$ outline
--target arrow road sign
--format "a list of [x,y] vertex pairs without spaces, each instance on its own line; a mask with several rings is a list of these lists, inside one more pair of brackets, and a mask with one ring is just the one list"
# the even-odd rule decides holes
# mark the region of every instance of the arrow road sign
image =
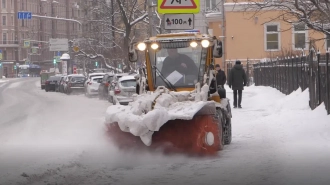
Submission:
[[165,19],[165,29],[168,30],[185,30],[194,29],[194,14],[165,14],[164,17],[165,15],[164,21]]
[[158,0],[158,13],[164,14],[169,13],[167,14],[186,13],[194,13],[196,14],[200,12],[200,0]]

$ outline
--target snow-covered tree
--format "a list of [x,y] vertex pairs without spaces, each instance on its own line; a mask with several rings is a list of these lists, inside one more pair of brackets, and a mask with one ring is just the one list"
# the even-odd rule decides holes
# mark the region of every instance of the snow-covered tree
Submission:
[[[80,47],[85,53],[89,53],[94,55],[101,54],[106,58],[115,61],[107,65],[114,65],[118,66],[118,59],[123,59],[123,63],[122,65],[125,71],[129,71],[131,68],[128,58],[128,47],[131,42],[135,40],[142,40],[146,38],[148,34],[148,26],[146,26],[149,22],[147,9],[148,10],[147,0],[97,0],[90,3],[85,3],[85,6],[82,6],[85,14],[87,15],[84,20],[84,39],[79,43]],[[160,24],[155,26],[160,28]],[[160,19],[157,13],[157,15],[160,23]]]
[[262,14],[266,11],[277,11],[279,12],[277,16],[270,19],[269,22],[276,20],[281,20],[291,24],[298,23],[304,23],[309,29],[321,32],[325,34],[330,34],[330,0],[271,0],[259,1],[249,0],[249,4],[246,6],[246,10],[255,11],[254,17],[255,16]]

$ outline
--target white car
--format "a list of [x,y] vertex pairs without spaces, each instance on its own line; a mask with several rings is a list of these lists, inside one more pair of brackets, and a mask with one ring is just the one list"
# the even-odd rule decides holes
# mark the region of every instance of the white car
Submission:
[[109,97],[108,101],[111,103],[116,104],[126,105],[130,104],[128,103],[133,101],[133,99],[132,95],[136,93],[136,80],[134,76],[130,75],[128,76],[124,76],[118,79],[118,81],[113,84],[110,89],[109,93]]
[[87,84],[85,94],[88,98],[89,97],[93,95],[98,95],[98,89],[101,82],[103,78],[103,76],[93,76],[95,77],[91,77],[91,78]]
[[96,76],[100,77],[104,77],[105,75],[105,73],[89,73],[87,76],[87,80],[86,80],[84,85],[85,89],[85,94],[87,90],[87,84],[90,82],[91,78]]

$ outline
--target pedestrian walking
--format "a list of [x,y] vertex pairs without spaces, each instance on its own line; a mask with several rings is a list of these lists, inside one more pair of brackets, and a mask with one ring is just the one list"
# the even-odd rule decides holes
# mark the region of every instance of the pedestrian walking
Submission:
[[218,92],[221,98],[226,98],[226,91],[224,87],[224,85],[226,82],[227,81],[225,73],[221,68],[219,64],[216,64],[215,66],[216,72],[217,70],[216,79],[218,88]]
[[[242,91],[244,90],[244,86],[246,86],[247,82],[245,70],[243,68],[241,64],[241,61],[237,60],[234,66],[231,70],[228,79],[228,83],[229,87],[233,89],[234,103],[234,108],[242,108],[241,104],[242,100]],[[238,102],[237,99],[237,94],[238,96]]]

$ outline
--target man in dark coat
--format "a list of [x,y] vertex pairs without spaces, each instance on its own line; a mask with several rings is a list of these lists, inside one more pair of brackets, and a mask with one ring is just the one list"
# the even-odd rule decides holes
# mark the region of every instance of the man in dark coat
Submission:
[[[243,68],[240,61],[238,60],[237,60],[235,65],[234,66],[231,70],[229,75],[228,82],[229,87],[233,89],[234,95],[234,108],[242,108],[241,106],[242,96],[242,90],[244,90],[244,86],[246,86],[247,82],[245,70]],[[238,95],[238,103],[237,100],[237,93]]]
[[167,49],[168,55],[163,62],[163,66],[161,70],[161,73],[166,77],[170,74],[176,70],[177,71],[182,74],[189,75],[198,75],[198,69],[196,65],[192,59],[188,56],[187,55],[178,53],[177,49]]

